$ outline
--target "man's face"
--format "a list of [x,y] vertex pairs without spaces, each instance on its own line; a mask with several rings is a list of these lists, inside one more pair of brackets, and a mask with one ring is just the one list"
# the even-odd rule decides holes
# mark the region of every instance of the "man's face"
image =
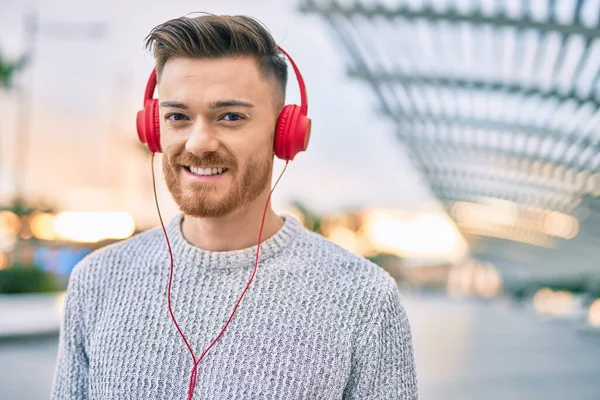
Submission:
[[166,183],[178,206],[185,215],[196,217],[221,217],[249,204],[270,187],[273,158],[273,137],[278,111],[274,101],[275,83],[264,78],[255,61],[251,58],[224,57],[217,59],[170,59],[163,69],[158,87],[160,103],[161,144],[163,151],[163,167]]

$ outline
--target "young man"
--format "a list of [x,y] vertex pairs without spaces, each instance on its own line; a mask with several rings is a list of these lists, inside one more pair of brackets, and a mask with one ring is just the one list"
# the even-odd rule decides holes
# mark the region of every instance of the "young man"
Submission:
[[[93,253],[76,266],[70,278],[52,395],[52,399],[287,399],[355,399],[384,400],[418,398],[411,332],[394,280],[378,266],[348,252],[303,227],[291,217],[277,215],[268,204],[274,155],[278,153],[278,121],[284,106],[287,71],[286,61],[267,29],[253,19],[240,16],[203,16],[175,19],[155,27],[146,40],[155,57],[159,100],[156,114],[142,114],[160,135],[155,137],[138,127],[151,145],[163,153],[164,179],[182,213],[168,223],[165,232],[157,228]],[[255,262],[259,232],[264,217],[257,270]],[[249,287],[232,318],[232,312],[245,288]],[[172,266],[164,232],[168,238],[174,261]]]

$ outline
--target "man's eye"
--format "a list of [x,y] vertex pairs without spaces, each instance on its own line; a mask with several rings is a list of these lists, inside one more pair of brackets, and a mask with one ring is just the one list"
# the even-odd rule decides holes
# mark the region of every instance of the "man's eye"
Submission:
[[182,114],[176,113],[175,113],[167,116],[167,119],[174,121],[181,121],[186,119],[186,116]]
[[227,121],[234,122],[243,119],[243,116],[240,115],[235,113],[228,113],[223,116],[223,118]]

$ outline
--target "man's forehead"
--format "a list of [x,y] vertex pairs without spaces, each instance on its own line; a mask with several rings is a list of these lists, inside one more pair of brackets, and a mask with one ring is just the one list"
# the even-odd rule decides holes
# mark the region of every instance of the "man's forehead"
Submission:
[[191,101],[191,95],[195,101],[199,100],[209,102],[219,101],[225,98],[230,99],[242,98],[254,103],[267,102],[273,95],[271,82],[265,80],[255,60],[249,57],[224,57],[213,59],[186,59],[182,58],[170,59],[163,68],[158,86],[159,97],[165,100]]
[[222,58],[202,59],[180,58],[169,59],[162,70],[160,84],[167,86],[174,84],[198,84],[225,83],[231,81],[240,84],[253,84],[265,83],[258,65],[254,59],[249,57],[220,57]]

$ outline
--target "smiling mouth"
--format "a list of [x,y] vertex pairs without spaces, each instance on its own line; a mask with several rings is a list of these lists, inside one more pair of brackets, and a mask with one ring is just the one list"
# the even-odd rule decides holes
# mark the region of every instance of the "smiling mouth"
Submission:
[[189,172],[193,174],[193,175],[202,176],[210,176],[219,175],[223,174],[228,171],[228,168],[223,167],[203,168],[196,167],[192,166],[185,166],[184,168]]

